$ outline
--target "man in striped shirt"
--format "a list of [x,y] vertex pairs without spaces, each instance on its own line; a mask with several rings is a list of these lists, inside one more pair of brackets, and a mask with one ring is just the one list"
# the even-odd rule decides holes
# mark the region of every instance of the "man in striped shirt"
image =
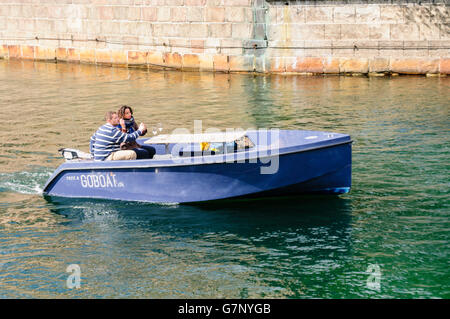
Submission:
[[120,144],[123,142],[130,142],[135,141],[138,137],[142,135],[146,128],[145,124],[141,123],[138,130],[130,134],[122,133],[117,127],[119,124],[119,118],[116,112],[108,111],[105,116],[106,123],[99,128],[92,136],[90,142],[90,152],[94,157],[94,161],[115,160],[132,160],[136,159],[136,153],[132,150],[120,150]]

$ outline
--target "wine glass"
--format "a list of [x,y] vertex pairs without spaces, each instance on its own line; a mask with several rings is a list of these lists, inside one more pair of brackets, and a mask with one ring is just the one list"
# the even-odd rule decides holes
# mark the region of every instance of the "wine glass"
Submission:
[[162,123],[157,123],[157,128],[159,132],[162,132],[163,128],[163,127]]
[[157,127],[153,127],[152,130],[152,132],[154,136],[157,135],[158,131],[158,128]]

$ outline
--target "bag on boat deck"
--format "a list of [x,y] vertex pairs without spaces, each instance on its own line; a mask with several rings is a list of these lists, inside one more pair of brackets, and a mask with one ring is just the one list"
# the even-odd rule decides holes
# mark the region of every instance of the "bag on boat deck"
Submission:
[[133,142],[124,142],[120,144],[120,149],[123,150],[133,150],[134,148],[138,148],[142,147],[135,141],[131,141]]

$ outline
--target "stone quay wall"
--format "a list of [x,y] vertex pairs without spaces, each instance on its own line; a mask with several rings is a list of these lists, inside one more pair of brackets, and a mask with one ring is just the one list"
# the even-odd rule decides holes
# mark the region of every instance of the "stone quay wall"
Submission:
[[399,74],[450,74],[450,0],[348,0],[286,1],[252,0],[0,0],[0,59],[25,59],[149,68],[174,69],[194,71],[243,72],[294,74],[367,74],[372,75]]

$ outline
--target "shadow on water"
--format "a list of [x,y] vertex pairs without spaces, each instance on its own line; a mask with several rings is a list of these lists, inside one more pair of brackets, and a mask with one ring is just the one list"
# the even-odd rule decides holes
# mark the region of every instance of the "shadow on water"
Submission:
[[90,220],[95,216],[115,215],[123,223],[130,227],[130,232],[133,228],[144,230],[164,232],[169,231],[172,235],[183,236],[190,236],[194,234],[230,232],[246,237],[255,235],[262,232],[272,232],[295,231],[299,229],[327,227],[339,230],[346,229],[350,226],[351,218],[351,199],[330,196],[301,196],[266,199],[229,201],[222,201],[191,205],[168,204],[168,205],[145,203],[84,199],[71,199],[55,197],[45,197],[50,206],[50,211],[57,214],[66,216],[70,225]]

